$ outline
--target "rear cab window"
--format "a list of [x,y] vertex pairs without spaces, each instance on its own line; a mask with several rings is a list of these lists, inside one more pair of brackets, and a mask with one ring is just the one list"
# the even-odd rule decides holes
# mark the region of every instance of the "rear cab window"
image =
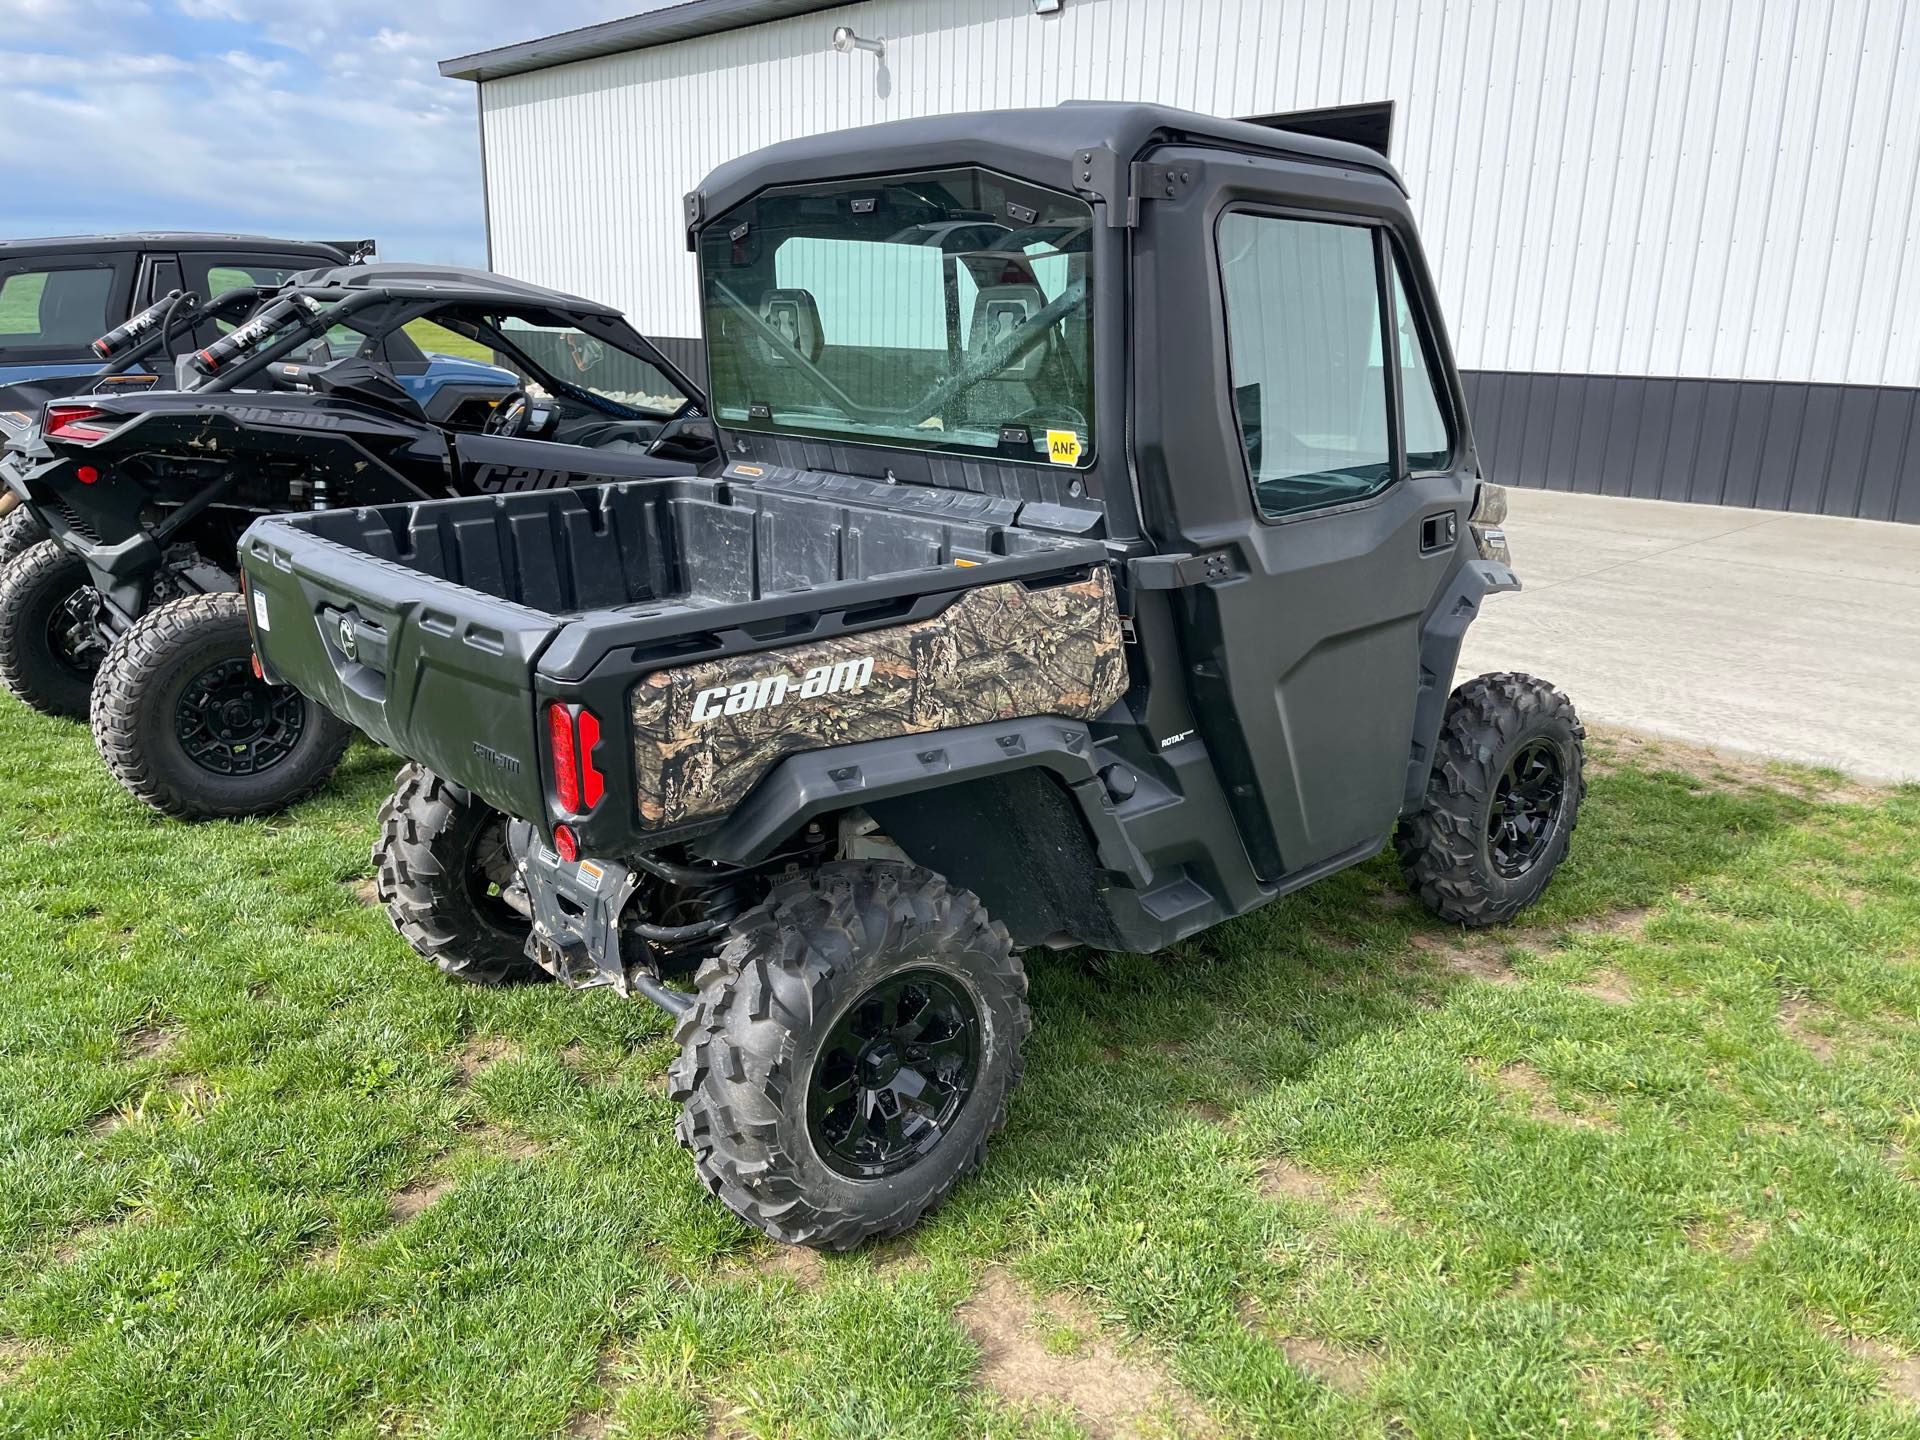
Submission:
[[[1417,317],[1409,303],[1398,257],[1378,226],[1332,220],[1231,209],[1220,218],[1217,234],[1234,408],[1258,510],[1268,519],[1280,519],[1366,500],[1390,486],[1400,474],[1445,469],[1452,459],[1453,441]],[[1398,380],[1402,434],[1393,433],[1390,383]],[[1399,445],[1404,437],[1407,471],[1398,469]],[[1383,285],[1383,267],[1391,264],[1391,278]]]

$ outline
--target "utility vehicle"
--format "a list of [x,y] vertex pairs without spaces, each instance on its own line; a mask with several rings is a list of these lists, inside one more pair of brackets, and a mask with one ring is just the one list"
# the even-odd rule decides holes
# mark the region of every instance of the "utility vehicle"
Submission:
[[[299,799],[325,780],[350,739],[351,727],[290,689],[265,685],[253,674],[237,582],[236,540],[259,514],[569,484],[614,473],[690,473],[717,453],[688,383],[610,307],[483,272],[373,263],[303,273],[268,295],[251,318],[189,356],[192,389],[84,394],[46,402],[38,425],[14,441],[0,474],[53,536],[0,571],[0,675],[19,698],[50,712],[88,716],[106,765],[131,793],[165,813],[190,818],[264,813]],[[511,368],[456,358],[466,373],[421,391],[415,383],[435,365],[412,336],[435,326],[443,343],[485,349]]]
[[[105,373],[120,376],[115,385],[151,385],[174,374],[174,359],[218,338],[219,326],[245,317],[226,310],[191,314],[169,302],[180,295],[238,295],[276,287],[298,271],[341,264],[372,252],[374,242],[312,242],[245,235],[152,232],[0,240],[0,451],[29,427],[46,399],[91,390]],[[0,564],[48,535],[33,516],[17,508],[17,496],[0,492]],[[137,361],[102,370],[108,355],[95,348],[109,334],[122,341],[158,324],[162,314],[170,318],[160,344],[146,346]]]
[[[276,287],[301,271],[342,265],[373,252],[373,242],[299,241],[247,235],[170,232],[0,240],[0,386],[64,376],[86,377],[100,364],[91,342],[175,291],[210,296],[245,287]],[[212,343],[219,333],[209,318],[180,331],[181,347],[167,351],[164,374],[172,375],[171,355]]]
[[839,1248],[910,1226],[979,1163],[1019,1076],[1029,1020],[1019,946],[1078,946],[1152,952],[1375,854],[1394,837],[1408,880],[1436,914],[1469,926],[1505,921],[1537,896],[1565,855],[1582,794],[1583,735],[1571,703],[1544,681],[1508,673],[1452,685],[1461,636],[1488,593],[1512,589],[1497,491],[1481,484],[1464,405],[1402,183],[1375,152],[1142,104],[1088,104],[907,121],[782,144],[719,168],[686,203],[703,293],[711,410],[729,462],[715,477],[613,478],[606,487],[350,509],[258,521],[241,544],[257,652],[270,678],[295,684],[412,760],[381,817],[377,886],[403,936],[450,973],[486,982],[540,976],[647,997],[677,1016],[679,1132],[707,1186],[750,1223],[782,1241]]

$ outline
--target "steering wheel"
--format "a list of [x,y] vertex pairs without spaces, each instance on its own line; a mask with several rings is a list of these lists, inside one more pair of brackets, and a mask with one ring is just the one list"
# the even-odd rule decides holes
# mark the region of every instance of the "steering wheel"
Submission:
[[534,410],[531,397],[525,389],[514,389],[498,401],[488,415],[482,427],[482,434],[509,438],[522,437],[528,433],[534,420]]
[[690,458],[692,453],[713,450],[714,443],[711,423],[693,400],[688,400],[665,422],[645,448],[650,457],[673,458]]

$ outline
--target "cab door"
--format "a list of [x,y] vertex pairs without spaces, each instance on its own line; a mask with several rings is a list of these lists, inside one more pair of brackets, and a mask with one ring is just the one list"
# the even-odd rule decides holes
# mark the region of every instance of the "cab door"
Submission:
[[1463,558],[1476,471],[1458,387],[1435,316],[1404,194],[1379,172],[1268,158],[1174,151],[1156,155],[1188,188],[1143,204],[1135,242],[1135,390],[1143,500],[1161,550],[1194,555],[1196,563],[1161,570],[1183,649],[1197,741],[1206,746],[1256,875],[1269,882],[1362,854],[1384,841],[1403,805],[1420,686],[1422,623]]

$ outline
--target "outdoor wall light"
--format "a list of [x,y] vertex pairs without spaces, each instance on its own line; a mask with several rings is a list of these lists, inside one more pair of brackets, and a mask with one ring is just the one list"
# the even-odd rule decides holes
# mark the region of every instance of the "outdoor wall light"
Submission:
[[832,49],[845,55],[857,50],[874,54],[884,60],[885,52],[885,38],[867,39],[859,37],[851,27],[842,25],[836,28],[832,38]]
[[1039,15],[1047,15],[1059,13],[1063,8],[1064,0],[1032,0],[1033,12]]

